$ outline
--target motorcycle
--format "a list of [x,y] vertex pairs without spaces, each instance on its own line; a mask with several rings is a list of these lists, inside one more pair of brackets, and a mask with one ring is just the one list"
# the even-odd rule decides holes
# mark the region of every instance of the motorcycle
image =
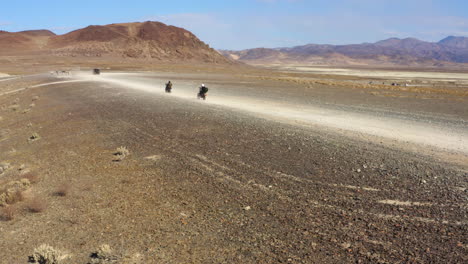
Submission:
[[201,92],[201,91],[197,94],[197,98],[200,99],[206,100],[207,93]]

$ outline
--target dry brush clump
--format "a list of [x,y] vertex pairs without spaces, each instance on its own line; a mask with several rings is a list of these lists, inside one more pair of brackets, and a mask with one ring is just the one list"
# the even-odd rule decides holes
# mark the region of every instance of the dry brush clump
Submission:
[[29,211],[33,213],[38,213],[42,212],[47,208],[47,204],[45,200],[42,198],[38,196],[34,196],[27,202],[26,206]]
[[62,251],[54,248],[46,244],[44,244],[35,249],[33,255],[29,257],[29,263],[48,264],[64,264],[65,260],[69,258],[69,255]]
[[20,201],[24,200],[24,197],[23,192],[30,188],[30,184],[29,180],[25,179],[20,179],[22,180],[9,182],[1,189],[0,190],[0,207],[5,206],[9,204],[13,204]]
[[115,255],[114,254],[112,249],[109,245],[105,244],[101,245],[97,251],[92,253],[91,256],[91,260],[90,264],[103,264],[114,263],[118,263],[119,258]]
[[116,152],[114,152],[114,157],[113,161],[118,162],[122,161],[124,158],[130,154],[129,150],[125,147],[121,146],[122,147],[117,148]]
[[16,190],[16,191],[12,193],[12,194],[7,201],[8,204],[13,204],[24,201],[25,197],[24,192],[21,190]]

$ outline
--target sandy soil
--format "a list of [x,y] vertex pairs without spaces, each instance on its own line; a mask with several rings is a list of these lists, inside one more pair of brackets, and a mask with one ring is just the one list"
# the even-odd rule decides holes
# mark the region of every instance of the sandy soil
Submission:
[[[0,140],[0,161],[11,164],[0,176],[1,184],[33,174],[39,177],[24,194],[24,199],[14,204],[16,213],[11,221],[0,221],[0,259],[6,263],[24,263],[35,248],[44,242],[68,252],[73,263],[86,263],[101,244],[110,244],[119,263],[463,263],[467,261],[467,199],[466,126],[468,118],[466,98],[440,91],[429,94],[405,90],[392,90],[392,96],[375,96],[388,92],[383,88],[353,88],[318,84],[311,87],[285,82],[240,74],[174,73],[105,73],[101,76],[58,77],[47,75],[26,76],[0,84],[1,127]],[[211,89],[206,102],[195,100],[196,88],[202,81]],[[115,163],[115,149],[125,145],[131,153],[121,161]],[[164,82],[170,78],[174,84],[173,94],[163,94]],[[31,203],[39,201],[44,205],[43,211],[32,213]],[[57,194],[68,185],[65,196]],[[390,135],[383,133],[389,129],[393,131]],[[434,135],[430,140],[420,139]]]

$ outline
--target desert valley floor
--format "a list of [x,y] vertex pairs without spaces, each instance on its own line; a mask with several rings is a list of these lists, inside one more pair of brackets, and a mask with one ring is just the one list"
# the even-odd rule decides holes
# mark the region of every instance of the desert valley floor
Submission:
[[[77,71],[70,74],[42,74],[0,77],[0,186],[15,186],[19,191],[0,220],[0,263],[25,263],[35,248],[44,243],[68,253],[71,263],[88,263],[92,254],[105,244],[114,250],[111,258],[119,263],[466,263],[468,259],[468,219],[467,215],[468,161],[468,96],[466,87],[420,81],[416,86],[390,86],[387,80],[364,79],[307,73],[260,71],[254,73],[152,72],[105,71],[96,77],[88,71]],[[210,89],[206,102],[196,99],[197,87],[204,82]],[[164,83],[170,79],[174,84],[173,93],[164,94]],[[117,159],[115,153],[118,147],[128,148],[129,154]]]

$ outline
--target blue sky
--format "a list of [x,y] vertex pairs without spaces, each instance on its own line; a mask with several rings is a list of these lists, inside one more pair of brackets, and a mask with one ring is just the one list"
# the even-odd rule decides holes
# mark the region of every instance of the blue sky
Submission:
[[248,0],[209,0],[205,1],[171,0],[160,1],[152,0],[135,0],[131,1],[109,0],[50,1],[42,0],[27,0],[17,1],[1,0],[0,11],[0,30],[15,31],[31,29],[49,29],[60,34],[90,25],[98,25],[115,23],[154,20],[188,29],[212,47],[220,49],[240,49],[258,47],[280,47],[300,45],[310,43],[343,44],[373,42],[392,37],[414,37],[429,41],[437,41],[449,35],[468,36],[468,1],[464,0]]

